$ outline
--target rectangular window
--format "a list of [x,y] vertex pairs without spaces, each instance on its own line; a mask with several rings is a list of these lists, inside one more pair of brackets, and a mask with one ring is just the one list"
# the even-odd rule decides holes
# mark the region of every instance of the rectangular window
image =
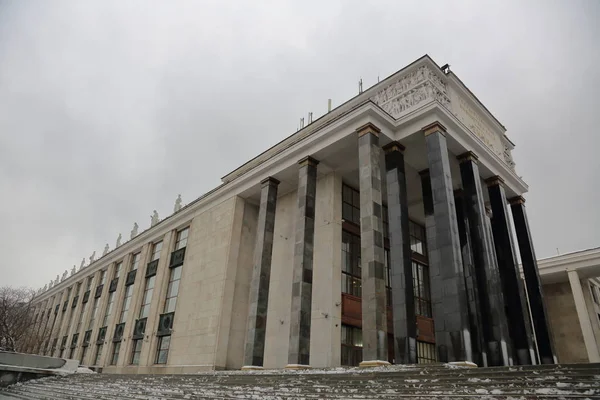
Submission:
[[189,227],[187,227],[177,232],[176,242],[175,247],[175,251],[185,247],[187,246],[187,243],[189,231]]
[[98,365],[100,364],[100,360],[102,353],[103,348],[103,344],[99,344],[101,345],[97,345],[97,347],[95,359],[93,365]]
[[426,233],[425,228],[409,220],[409,226],[410,242],[411,250],[416,253],[420,254],[426,257],[427,256],[426,237]]
[[182,266],[177,266],[179,267],[172,268],[170,272],[170,276],[167,291],[166,298],[164,306],[164,313],[174,312],[176,307],[177,298],[179,290],[179,286],[181,278]]
[[106,310],[103,321],[101,326],[107,326],[108,321],[112,312],[113,307],[114,303],[115,292],[111,292],[109,295],[108,302]]
[[75,332],[80,332],[81,327],[82,325],[83,319],[85,312],[87,304],[88,303],[86,303],[82,305],[82,309],[78,319],[77,327]]
[[127,316],[128,311],[130,306],[133,290],[133,285],[130,285],[126,287],[125,295],[121,312],[119,323],[123,323],[126,322]]
[[360,223],[360,198],[359,191],[354,189],[347,185],[343,185],[342,196],[342,216],[343,220],[359,225]]
[[150,262],[151,261],[154,261],[160,258],[160,254],[162,249],[163,242],[161,241],[159,242],[158,242],[153,245],[153,249]]
[[86,347],[83,347],[81,356],[80,363],[82,365],[84,365],[85,358],[87,354],[88,346],[84,346]]
[[113,275],[113,279],[119,278],[121,274],[122,266],[122,262],[116,263]]
[[121,345],[121,342],[115,342],[113,346],[113,350],[111,356],[110,365],[116,365],[118,361],[119,354]]
[[104,285],[106,282],[106,270],[102,270],[100,273],[100,282],[98,286],[100,285]]
[[155,276],[151,276],[153,277],[146,278],[145,288],[143,294],[142,303],[140,308],[139,317],[137,318],[147,318],[150,310],[151,301],[155,282]]
[[168,355],[168,353],[170,346],[171,337],[169,334],[168,336],[164,336],[160,337],[157,346],[157,351],[155,363],[158,364],[166,364]]
[[130,364],[134,365],[138,365],[139,363],[142,347],[143,339],[138,339],[133,341],[132,353],[131,360]]
[[130,266],[130,271],[137,270],[140,260],[140,251],[132,256],[132,258]]
[[94,299],[94,300],[91,317],[90,316],[90,321],[89,321],[87,330],[89,330],[93,329],[95,319],[97,315],[99,304],[99,298]]
[[415,304],[415,314],[431,318],[432,317],[430,288],[429,275],[429,269],[426,265],[413,261],[412,264],[414,296]]
[[363,345],[362,340],[362,329],[348,325],[342,324],[341,346],[341,365],[350,366],[357,366],[362,360],[362,349]]
[[86,287],[86,291],[90,291],[91,289],[92,284],[93,280],[93,277],[91,277],[87,279]]
[[392,307],[392,301],[391,278],[391,267],[390,254],[390,250],[386,248],[384,251],[384,277],[386,288],[387,307]]
[[361,295],[361,263],[360,254],[361,248],[359,236],[352,234],[346,231],[342,231],[342,292],[360,297]]
[[598,298],[597,296],[596,289],[595,285],[591,284],[590,285],[590,291],[592,295],[593,299],[593,301],[597,304],[599,304]]
[[437,361],[435,344],[425,342],[417,341],[417,360],[418,364],[434,363]]

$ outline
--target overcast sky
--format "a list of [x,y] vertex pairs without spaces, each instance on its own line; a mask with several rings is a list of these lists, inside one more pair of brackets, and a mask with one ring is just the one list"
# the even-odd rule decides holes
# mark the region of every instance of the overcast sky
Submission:
[[316,119],[326,111],[328,97],[337,106],[356,94],[359,77],[367,87],[427,53],[440,65],[447,64],[507,128],[507,134],[517,146],[513,153],[518,173],[528,182],[527,206],[538,258],[600,245],[600,125],[594,122],[600,111],[600,34],[600,1],[426,1],[219,1],[0,1],[0,284],[41,286],[95,251],[100,254],[107,241],[113,249],[118,233],[127,238],[135,220],[145,229],[155,208],[162,218],[171,213],[178,192],[186,204],[220,183],[220,177],[295,131],[300,117],[313,110]]

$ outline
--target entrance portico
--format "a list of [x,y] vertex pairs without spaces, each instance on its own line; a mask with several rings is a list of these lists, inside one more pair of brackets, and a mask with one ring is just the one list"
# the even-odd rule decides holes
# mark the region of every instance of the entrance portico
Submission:
[[[508,225],[508,199],[523,195],[528,187],[515,172],[510,152],[514,145],[504,136],[504,128],[452,73],[444,74],[427,56],[348,102],[222,179],[234,183],[241,175],[259,180],[269,176],[279,181],[274,227],[272,270],[264,343],[246,343],[247,347],[264,348],[264,367],[283,367],[290,361],[310,360],[310,366],[337,366],[344,357],[337,348],[347,342],[349,347],[362,348],[362,365],[380,365],[389,362],[416,362],[417,343],[435,346],[433,357],[440,361],[475,361],[486,366],[537,363],[523,282],[517,272],[515,247],[509,231],[498,228]],[[303,180],[299,181],[297,160],[307,156],[318,161],[314,227],[315,247],[294,240],[305,237],[292,217],[305,200]],[[289,319],[297,313],[297,284],[292,272],[300,248],[312,250],[312,286],[300,297],[311,300],[309,321],[300,319],[311,332],[300,335],[311,355],[298,357],[298,322]],[[410,245],[409,220],[425,229],[427,241],[420,270]],[[396,151],[402,147],[402,160],[391,166],[383,152],[396,142]],[[416,294],[424,295],[432,312],[414,311]],[[251,185],[239,194],[250,202],[258,200],[258,187]],[[458,223],[454,192],[460,189],[464,222]],[[342,187],[359,194],[354,203],[343,200]],[[458,225],[470,239],[466,256]],[[493,230],[489,229],[485,205],[491,205]],[[344,218],[345,207],[355,208],[355,218]],[[538,345],[549,341],[547,333],[537,337]],[[531,317],[543,319],[535,326],[544,327],[543,314],[535,313]],[[339,231],[357,239],[341,239]],[[320,249],[317,237],[329,245]],[[465,271],[465,256],[471,264]],[[491,189],[483,190],[486,179]],[[400,178],[394,168],[404,171]],[[540,290],[535,297],[544,300]]]

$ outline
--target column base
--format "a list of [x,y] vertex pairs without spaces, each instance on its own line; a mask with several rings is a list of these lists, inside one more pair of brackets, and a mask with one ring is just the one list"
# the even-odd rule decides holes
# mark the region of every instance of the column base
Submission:
[[312,369],[312,367],[308,365],[298,364],[289,364],[287,365],[286,365],[285,369],[290,370],[299,370]]
[[261,366],[244,366],[240,369],[243,371],[263,370],[264,368]]
[[388,366],[392,365],[389,362],[381,360],[371,360],[369,361],[364,361],[359,364],[360,369],[361,368],[368,368],[377,367]]
[[461,367],[468,368],[478,368],[478,365],[470,361],[457,361],[455,362],[448,362],[447,364],[451,366]]

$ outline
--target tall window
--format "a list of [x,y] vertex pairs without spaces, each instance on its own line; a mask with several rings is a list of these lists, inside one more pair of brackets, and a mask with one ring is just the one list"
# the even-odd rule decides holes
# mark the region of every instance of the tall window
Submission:
[[431,318],[432,317],[430,292],[429,275],[429,268],[423,264],[413,261],[412,264],[414,296],[415,304],[415,314]]
[[177,234],[175,247],[175,251],[185,247],[187,246],[187,243],[189,231],[189,227],[180,230]]
[[83,365],[87,354],[88,348],[88,346],[84,346],[82,349],[81,357],[80,360],[80,364]]
[[157,348],[157,353],[155,363],[158,364],[166,364],[168,356],[168,352],[170,347],[171,335],[161,336],[158,341]]
[[347,185],[343,185],[342,196],[342,218],[346,221],[354,223],[358,225],[360,224],[360,200],[359,191],[354,189]]
[[141,255],[140,251],[132,256],[130,267],[130,271],[137,270],[137,269],[139,265]]
[[108,302],[102,324],[101,326],[107,326],[108,321],[112,312],[113,307],[114,303],[115,292],[110,292],[109,295]]
[[75,332],[80,332],[81,327],[87,304],[88,303],[86,303],[82,305],[82,309],[79,316],[78,321]]
[[[181,265],[170,269],[169,281],[165,301],[163,308],[163,314],[175,312],[183,265]],[[160,336],[158,341],[155,362],[157,364],[166,364],[170,347],[171,339],[170,335]],[[186,247],[189,230],[189,228],[185,228],[177,232],[175,247],[175,251],[180,249]]]
[[131,359],[130,363],[133,365],[138,365],[139,363],[142,347],[143,339],[133,340],[133,346]]
[[98,344],[100,345],[97,345],[96,353],[93,365],[98,365],[100,364],[100,360],[102,353],[103,348],[103,344]]
[[341,340],[342,344],[341,359],[341,364],[348,366],[357,366],[362,360],[362,349],[363,345],[362,340],[362,330],[359,328],[343,324],[342,325],[342,331]]
[[[151,301],[155,283],[156,276],[146,278],[145,286],[143,294],[142,302],[138,316],[139,319],[147,318],[150,310]],[[134,365],[138,365],[143,343],[143,339],[135,339],[133,343],[131,359],[130,363]]]
[[118,361],[119,351],[120,353],[121,342],[115,342],[113,346],[113,351],[111,355],[110,364],[111,365],[116,365]]
[[409,221],[409,229],[411,250],[416,253],[427,256],[426,235],[425,228],[417,224],[412,221]]
[[94,301],[93,305],[92,312],[89,323],[88,324],[88,329],[86,330],[90,330],[93,329],[94,324],[96,316],[98,311],[99,303],[100,298],[95,298]]
[[359,236],[352,234],[346,231],[342,231],[342,292],[360,297],[361,295],[361,263],[360,254],[361,248]]
[[121,273],[122,267],[122,262],[116,263],[113,275],[113,279],[119,278]]
[[100,274],[100,281],[99,285],[104,285],[106,282],[106,269],[104,270],[102,270]]
[[133,290],[133,285],[130,285],[126,287],[124,300],[119,320],[119,323],[123,323],[126,322],[127,316],[128,311],[130,306]]
[[148,317],[149,312],[150,310],[151,300],[154,288],[155,280],[155,276],[146,278],[145,288],[143,295],[142,302],[138,318],[142,319]]
[[86,292],[91,290],[91,288],[93,281],[93,277],[89,277],[87,280],[86,287]]
[[151,261],[154,261],[160,258],[160,254],[162,249],[163,243],[161,240],[160,242],[158,242],[153,245],[153,249],[150,262]]
[[164,307],[163,313],[169,313],[175,311],[181,277],[182,269],[182,265],[171,269],[170,274],[166,297]]

